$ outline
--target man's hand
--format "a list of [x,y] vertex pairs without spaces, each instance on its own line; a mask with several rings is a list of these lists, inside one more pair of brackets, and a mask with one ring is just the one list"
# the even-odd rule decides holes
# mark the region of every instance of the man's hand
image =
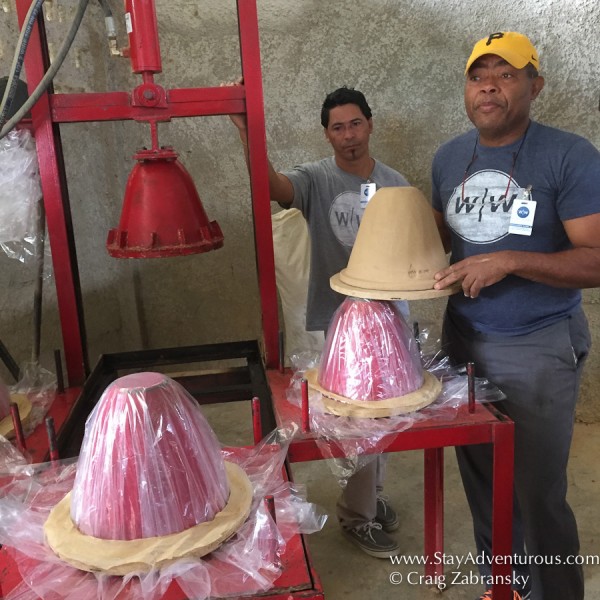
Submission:
[[[230,114],[229,117],[234,124],[238,129],[243,142],[247,143],[247,119],[246,114]],[[243,78],[241,77],[235,81],[231,82],[224,82],[220,84],[220,87],[228,87],[239,86],[243,85]]]
[[471,298],[477,298],[482,288],[495,284],[505,278],[511,272],[510,251],[502,251],[494,253],[473,256],[451,265],[435,274],[435,280],[434,289],[442,290],[460,281],[464,295]]

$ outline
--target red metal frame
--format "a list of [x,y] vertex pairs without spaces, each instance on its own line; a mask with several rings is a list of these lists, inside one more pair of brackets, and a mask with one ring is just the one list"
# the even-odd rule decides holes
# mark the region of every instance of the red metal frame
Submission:
[[[466,406],[460,408],[456,417],[450,420],[435,418],[416,422],[412,427],[400,433],[384,436],[371,453],[390,452],[424,449],[424,554],[426,558],[425,574],[433,580],[445,571],[441,560],[434,558],[443,555],[443,447],[488,443],[493,444],[493,504],[492,508],[493,528],[493,556],[512,556],[512,529],[514,444],[514,423],[494,408],[478,404],[472,414]],[[327,441],[317,439],[315,433],[300,430],[289,447],[288,458],[290,463],[344,457],[344,449],[336,443],[328,444],[328,456],[323,455],[321,448]],[[275,414],[278,425],[302,422],[302,408],[287,402],[286,391],[289,386],[290,374],[268,371],[267,375],[272,393]],[[496,581],[510,582],[511,566],[508,562],[499,561],[492,564],[492,573]],[[494,600],[512,600],[509,582],[493,586]]]
[[[250,161],[249,165],[257,265],[261,303],[265,364],[271,368],[278,366],[278,316],[268,179],[268,170],[256,0],[237,0],[241,65],[244,84],[237,87],[171,89],[153,106],[140,105],[138,89],[152,84],[146,82],[131,92],[116,92],[73,94],[54,94],[51,86],[32,109],[32,130],[35,136],[55,277],[68,383],[72,386],[81,385],[89,372],[84,317],[77,260],[59,129],[59,123],[101,121],[129,119],[154,123],[174,118],[243,113],[247,114]],[[43,16],[41,12],[30,38],[25,64],[29,92],[33,91],[49,66],[48,52]],[[15,0],[19,25],[22,26],[32,0]],[[153,0],[136,0],[139,5]]]

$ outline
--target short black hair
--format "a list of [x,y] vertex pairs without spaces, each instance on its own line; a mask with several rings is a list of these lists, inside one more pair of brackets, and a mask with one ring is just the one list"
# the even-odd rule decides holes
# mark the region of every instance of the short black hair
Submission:
[[324,128],[327,128],[329,123],[329,114],[331,109],[340,106],[348,104],[354,104],[358,106],[364,116],[368,119],[372,119],[372,112],[363,93],[355,89],[344,86],[335,90],[327,95],[323,103],[321,111],[321,123]]

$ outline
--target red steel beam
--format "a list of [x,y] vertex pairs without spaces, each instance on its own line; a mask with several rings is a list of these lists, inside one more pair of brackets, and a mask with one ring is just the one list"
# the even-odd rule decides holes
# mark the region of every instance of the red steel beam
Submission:
[[443,552],[444,542],[444,449],[440,448],[428,448],[424,450],[424,553],[427,560],[425,567],[425,573],[434,581],[443,581],[444,565],[442,561],[437,560],[437,552]]
[[277,368],[279,360],[279,351],[278,347],[279,333],[277,297],[270,203],[264,109],[258,27],[258,18],[255,0],[237,0],[241,60],[246,96],[246,109],[248,128],[249,165],[253,212],[257,267],[262,311],[262,323],[264,340],[265,363],[267,368]]
[[172,89],[166,91],[167,106],[163,108],[149,108],[132,105],[132,95],[127,92],[85,93],[77,94],[53,94],[50,98],[51,112],[53,121],[59,123],[124,120],[166,120],[183,117],[212,116],[245,112],[245,90],[238,86],[199,89],[191,88]]
[[[493,429],[493,490],[492,513],[492,556],[512,557],[512,534],[514,471],[514,422],[506,421],[500,426]],[[513,566],[507,561],[495,561],[492,565],[492,575],[494,581],[510,581]],[[494,600],[512,600],[512,594],[509,585],[494,584],[493,589]]]

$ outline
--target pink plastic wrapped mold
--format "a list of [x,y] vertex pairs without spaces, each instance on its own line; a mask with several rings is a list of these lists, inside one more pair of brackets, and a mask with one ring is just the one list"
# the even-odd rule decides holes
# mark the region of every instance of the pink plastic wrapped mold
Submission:
[[169,535],[211,520],[226,505],[229,495],[229,486],[218,440],[194,401],[182,386],[162,374],[148,372],[129,375],[116,380],[106,389],[87,422],[71,498],[71,519],[84,534],[108,540],[128,540]]
[[423,384],[423,372],[418,349],[410,328],[391,302],[348,297],[337,310],[329,327],[320,362],[318,380],[321,387],[336,394],[353,400],[374,401],[400,397],[419,389]]

